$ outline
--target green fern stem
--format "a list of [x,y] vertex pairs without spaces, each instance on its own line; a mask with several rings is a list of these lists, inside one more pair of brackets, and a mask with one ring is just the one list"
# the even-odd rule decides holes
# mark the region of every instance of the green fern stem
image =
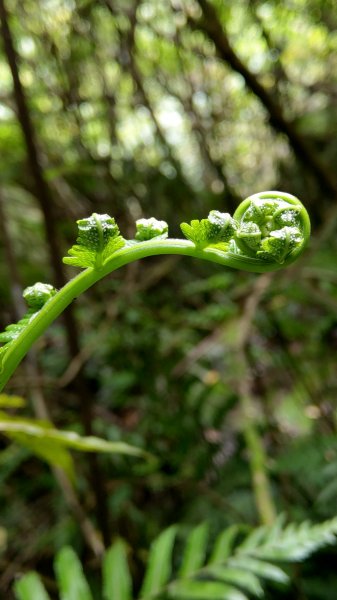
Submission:
[[185,240],[165,239],[167,240],[151,240],[137,243],[137,245],[124,247],[113,254],[104,266],[86,269],[72,279],[52,298],[44,305],[32,321],[28,323],[18,338],[11,343],[11,347],[5,353],[0,363],[1,368],[0,377],[0,391],[2,390],[15,370],[34,343],[44,332],[63,312],[71,302],[83,293],[98,281],[119,268],[132,262],[149,256],[173,254],[183,255],[218,263],[224,266],[254,271],[261,265],[256,265],[254,259],[244,260],[240,256],[220,253],[212,249],[198,249],[192,242]]
[[310,221],[304,206],[295,197],[279,192],[266,192],[249,197],[239,206],[233,218],[227,214],[212,210],[207,219],[191,221],[190,225],[183,223],[181,227],[184,234],[188,239],[167,239],[167,223],[152,218],[137,221],[136,241],[127,241],[123,239],[113,218],[95,213],[89,218],[78,221],[79,233],[76,245],[72,247],[63,262],[85,269],[48,300],[15,334],[7,346],[0,348],[0,389],[1,391],[32,345],[55,319],[60,316],[70,303],[98,281],[117,269],[132,262],[146,257],[169,254],[182,255],[213,262],[226,267],[259,273],[277,270],[293,262],[304,249],[310,235]]

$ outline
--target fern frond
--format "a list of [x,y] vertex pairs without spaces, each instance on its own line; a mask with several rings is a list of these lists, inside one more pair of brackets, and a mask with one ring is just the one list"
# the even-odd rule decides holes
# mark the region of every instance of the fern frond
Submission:
[[323,524],[313,525],[309,522],[304,522],[300,525],[290,524],[285,527],[277,536],[270,536],[268,530],[265,531],[263,538],[255,547],[248,549],[247,553],[255,557],[263,560],[293,562],[301,561],[320,548],[335,542],[337,533],[337,517]]
[[106,214],[101,215],[94,212],[89,218],[83,219],[77,221],[78,231],[77,243],[68,250],[69,256],[63,258],[64,263],[70,265],[83,268],[101,268],[112,254],[125,245],[125,241],[121,235],[115,219]]
[[[279,563],[298,562],[322,547],[335,542],[337,533],[337,517],[318,525],[308,523],[284,525],[284,519],[281,515],[272,527],[259,527],[250,532],[240,544],[236,542],[241,526],[233,526],[221,532],[213,543],[213,551],[206,553],[207,535],[208,529],[205,523],[194,528],[188,537],[181,559],[181,567],[172,578],[173,548],[178,527],[172,526],[162,532],[152,545],[149,554],[143,584],[141,588],[139,600],[158,600],[162,598],[170,598],[174,600],[248,600],[253,597],[264,598],[263,581],[286,585],[290,579]],[[132,588],[130,571],[127,561],[126,545],[119,539],[107,552],[103,560],[103,600],[131,600]],[[61,592],[61,597],[68,598],[71,590],[82,590],[82,595],[73,596],[79,600],[91,600],[91,596],[78,560],[72,549],[64,548],[56,559],[56,575]],[[16,600],[37,600],[39,591],[43,600],[49,596],[43,595],[44,589],[36,574],[27,574],[15,586]]]
[[239,527],[233,526],[221,532],[215,541],[209,558],[204,561],[207,529],[205,524],[200,525],[192,531],[187,541],[182,559],[182,565],[175,580],[168,585],[167,590],[169,597],[179,600],[206,600],[234,599],[247,600],[250,596],[263,598],[263,580],[284,584],[288,583],[289,577],[279,563],[288,563],[301,561],[320,548],[336,541],[337,529],[337,518],[318,525],[308,523],[284,525],[284,517],[280,516],[272,527],[258,527],[248,534],[240,544],[236,544]]

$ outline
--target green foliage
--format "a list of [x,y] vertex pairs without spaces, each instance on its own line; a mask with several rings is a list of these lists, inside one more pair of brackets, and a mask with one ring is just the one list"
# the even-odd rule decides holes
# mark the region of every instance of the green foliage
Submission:
[[32,572],[19,579],[15,584],[15,591],[16,597],[20,600],[32,600],[34,597],[34,600],[51,600],[43,585],[39,577],[36,573]]
[[83,572],[82,566],[75,552],[69,547],[65,547],[56,555],[54,566],[56,577],[58,581],[60,590],[60,597],[64,600],[93,600],[93,598],[88,584]]
[[[181,221],[204,217],[212,208],[231,213],[239,198],[265,188],[287,189],[304,200],[319,236],[301,263],[276,277],[262,279],[268,286],[255,309],[246,346],[247,368],[243,374],[235,343],[248,326],[246,318],[260,288],[259,278],[195,260],[149,259],[127,270],[126,276],[111,275],[73,305],[80,325],[80,354],[69,364],[63,320],[57,320],[37,346],[38,375],[30,371],[30,358],[8,383],[8,391],[27,396],[30,405],[42,393],[56,423],[68,430],[83,431],[83,406],[72,377],[81,367],[94,408],[94,434],[147,448],[164,459],[162,469],[154,473],[134,470],[144,463],[100,455],[98,459],[107,493],[108,519],[134,549],[133,573],[150,541],[170,522],[211,520],[211,531],[234,522],[257,522],[247,451],[241,432],[245,422],[240,411],[240,385],[249,382],[253,396],[252,418],[268,451],[267,467],[272,476],[273,497],[279,510],[286,510],[290,520],[324,520],[336,513],[336,339],[336,245],[333,193],[326,192],[326,178],[336,179],[337,124],[335,66],[336,42],[336,0],[268,2],[226,2],[211,0],[234,52],[278,104],[301,145],[292,148],[284,133],[275,135],[271,115],[245,81],[216,50],[207,33],[195,30],[201,14],[199,2],[63,1],[42,2],[5,0],[22,79],[41,157],[40,163],[54,200],[55,232],[60,251],[72,245],[73,221],[92,213],[113,213],[123,232],[133,235],[135,218],[156,214],[168,222],[175,238]],[[63,544],[73,544],[89,563],[89,551],[50,471],[1,434],[0,473],[1,524],[6,528],[9,549],[0,556],[0,596],[12,600],[8,581],[32,567],[50,579],[50,554]],[[0,65],[2,86],[0,112],[1,198],[19,278],[7,260],[7,241],[1,232],[0,291],[1,330],[9,322],[18,287],[53,277],[48,260],[50,249],[22,134],[8,62],[2,44]],[[296,572],[296,593],[268,592],[267,599],[303,595],[310,600],[336,600],[335,550],[328,550]],[[90,483],[88,454],[76,454],[83,510],[96,524],[94,488]],[[239,225],[242,244],[249,232],[252,262],[262,237],[259,225],[248,221]],[[286,244],[269,236],[266,249],[282,259]],[[300,151],[317,158],[318,172],[303,157]],[[223,243],[225,251],[235,252],[239,245]],[[278,229],[290,226],[281,218]],[[26,343],[24,332],[16,347]]]
[[207,523],[203,523],[191,531],[187,540],[182,562],[179,571],[179,576],[182,578],[186,578],[192,575],[201,568],[204,562],[206,551],[208,532]]
[[105,555],[102,567],[103,571],[102,577],[103,581],[103,596],[104,600],[110,600],[110,598],[114,598],[114,600],[131,600],[132,596],[132,581],[127,559],[127,548],[125,542],[118,538]]
[[[57,429],[48,421],[13,416],[0,411],[0,432],[4,433],[7,437],[26,448],[31,452],[49,464],[63,469],[73,483],[76,479],[73,460],[69,450],[73,450],[85,452],[98,452],[128,455],[143,458],[150,458],[149,454],[142,450],[122,442],[110,442],[94,436],[82,436],[72,431],[64,431]],[[5,398],[1,403],[9,406],[19,405],[14,396],[14,403],[7,399],[6,395],[1,395],[0,399]]]
[[[207,525],[203,523],[192,530],[187,540],[181,559],[181,565],[177,573],[172,576],[172,568],[173,546],[177,530],[175,526],[168,527],[153,543],[148,556],[144,579],[139,596],[139,600],[148,600],[156,598],[170,598],[178,600],[247,600],[251,597],[264,598],[264,582],[287,584],[290,580],[280,563],[299,562],[324,546],[335,543],[337,534],[337,518],[318,525],[313,525],[308,522],[297,525],[284,525],[284,520],[281,516],[272,527],[261,527],[254,529],[239,542],[238,529],[230,528],[221,532],[214,541],[210,553],[207,542]],[[131,578],[127,560],[127,550],[125,544],[118,539],[107,552],[103,560],[103,600],[130,600],[132,596],[131,587]],[[83,574],[79,561],[71,548],[63,548],[55,559],[55,573],[63,600],[91,600],[92,596]],[[44,589],[35,574],[26,574],[16,586],[15,591],[17,600],[36,600],[35,595]],[[24,596],[22,590],[30,589]]]
[[123,247],[125,242],[120,234],[119,229],[113,218],[106,214],[101,215],[93,213],[91,217],[77,221],[78,231],[77,244],[72,247],[68,252],[70,256],[63,259],[64,263],[70,265],[83,268],[101,268],[114,252]]
[[171,561],[176,530],[176,526],[171,526],[171,527],[162,532],[158,538],[153,542],[148,556],[147,567],[140,593],[141,598],[148,598],[157,595],[164,588],[170,577],[171,573]]

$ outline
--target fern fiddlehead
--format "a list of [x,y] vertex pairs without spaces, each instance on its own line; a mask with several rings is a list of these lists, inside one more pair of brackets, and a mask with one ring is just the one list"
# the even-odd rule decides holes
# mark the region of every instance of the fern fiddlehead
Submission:
[[249,197],[241,203],[234,214],[234,218],[239,224],[235,237],[235,241],[241,252],[248,256],[285,266],[295,261],[302,251],[310,235],[310,222],[307,212],[303,210],[303,206],[295,197],[288,194],[276,192],[264,192]]
[[38,282],[32,286],[26,288],[23,292],[23,297],[27,303],[28,309],[24,316],[15,324],[11,324],[6,327],[4,332],[0,333],[0,343],[5,344],[0,349],[0,361],[1,359],[1,355],[5,353],[10,348],[12,343],[18,338],[37,315],[46,302],[56,294],[57,290],[51,285]]
[[180,228],[187,239],[169,239],[167,223],[153,218],[136,221],[135,240],[126,240],[121,236],[115,220],[108,215],[99,215],[95,213],[90,218],[78,220],[78,242],[70,249],[63,262],[85,270],[68,282],[58,293],[49,284],[35,284],[48,287],[25,290],[25,294],[29,307],[28,313],[18,324],[8,326],[0,338],[4,345],[0,350],[0,391],[4,387],[13,372],[34,342],[74,299],[106,275],[124,265],[144,257],[165,254],[179,254],[210,261],[231,268],[259,273],[277,270],[294,262],[303,251],[310,236],[310,221],[306,210],[298,199],[286,193],[273,191],[256,194],[243,201],[232,216],[218,211],[211,211],[207,219],[192,220],[190,224],[182,223]]

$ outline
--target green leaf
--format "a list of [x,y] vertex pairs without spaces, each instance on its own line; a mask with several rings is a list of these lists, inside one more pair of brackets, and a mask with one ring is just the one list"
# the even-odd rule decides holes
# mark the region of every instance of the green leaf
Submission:
[[220,582],[204,581],[191,581],[181,580],[170,585],[169,590],[169,597],[179,600],[248,600],[247,596],[240,591],[229,585]]
[[270,541],[267,536],[264,544],[254,550],[254,555],[263,559],[269,560],[293,562],[302,560],[323,546],[330,544],[336,543],[337,527],[337,518],[319,525],[313,525],[309,522],[305,522],[300,524],[290,524],[280,533],[277,539],[273,537]]
[[132,584],[130,572],[127,560],[126,544],[122,540],[118,539],[106,553],[103,560],[103,596],[104,600],[131,600],[132,596]]
[[242,222],[236,232],[236,240],[240,240],[244,241],[247,246],[252,249],[256,251],[260,249],[261,239],[261,231],[259,227],[256,223],[251,222]]
[[31,572],[22,577],[21,579],[15,582],[14,586],[14,590],[15,596],[17,600],[51,600],[45,589],[37,573]]
[[112,442],[93,436],[83,437],[74,432],[64,431],[53,428],[49,423],[45,423],[37,422],[32,419],[18,419],[14,417],[4,416],[0,414],[0,430],[11,438],[15,434],[21,434],[47,442],[53,443],[76,450],[90,452],[101,452],[125,454],[133,456],[151,458],[147,452],[123,442]]
[[54,428],[50,422],[12,416],[0,412],[0,429],[7,437],[31,451],[35,455],[45,461],[50,465],[63,469],[71,481],[74,483],[76,477],[73,460],[69,450],[70,449],[87,452],[102,452],[123,454],[150,459],[152,457],[142,450],[122,442],[110,442],[93,436],[83,437],[74,432],[62,431]]
[[144,600],[153,596],[157,593],[168,583],[171,572],[172,551],[176,533],[176,526],[171,526],[161,533],[159,537],[152,543],[148,559],[148,563],[143,583],[140,594],[141,598]]
[[190,224],[184,223],[180,225],[182,231],[186,238],[190,240],[198,247],[203,248],[211,245],[228,244],[233,237],[237,226],[233,218],[227,213],[223,213],[213,210],[209,214],[207,219],[197,220],[192,220]]
[[224,562],[231,554],[234,541],[240,529],[240,525],[234,525],[229,527],[220,533],[215,542],[208,564],[214,564]]
[[93,600],[93,598],[88,584],[83,572],[82,565],[73,549],[69,547],[64,547],[57,555],[54,562],[54,568],[60,591],[60,600]]
[[299,228],[295,227],[288,227],[286,226],[281,229],[272,231],[270,232],[270,236],[262,240],[261,245],[261,251],[257,251],[257,257],[262,256],[262,257],[271,258],[280,264],[282,264],[293,249],[299,247],[303,240],[303,236]]
[[[17,417],[0,412],[0,430],[9,438],[52,466],[62,468],[73,483],[75,480],[75,471],[72,457],[70,453],[61,443],[47,438],[43,433],[52,429],[52,425],[47,421]],[[30,431],[31,426],[35,427],[40,430],[41,435],[32,435]]]
[[236,223],[229,213],[223,213],[215,210],[211,210],[209,214],[207,220],[209,224],[208,227],[208,234],[213,243],[228,242],[232,239],[237,227]]
[[268,580],[279,583],[286,583],[290,580],[284,570],[279,567],[267,562],[260,560],[244,555],[241,556],[236,556],[228,560],[228,565],[243,570],[250,571],[259,577]]
[[280,206],[283,207],[289,208],[289,204],[283,201],[279,197],[278,199],[270,198],[271,199],[258,198],[257,195],[253,197],[253,201],[250,202],[248,207],[245,211],[243,217],[244,221],[252,222],[256,223],[259,227],[265,227],[272,217],[274,213],[278,210]]
[[0,407],[3,408],[20,408],[25,407],[26,403],[25,399],[20,396],[4,394],[0,394]]
[[125,245],[125,241],[120,234],[119,229],[115,221],[115,219],[106,214],[101,214],[93,213],[89,218],[83,219],[77,221],[78,231],[77,243],[68,252],[69,256],[63,258],[63,262],[66,264],[83,268],[100,268],[110,257],[115,252]]
[[259,546],[263,545],[266,537],[270,528],[265,526],[261,526],[252,530],[238,547],[237,550],[238,553],[243,552],[247,553],[250,550],[252,550]]
[[179,572],[179,577],[184,578],[188,577],[200,568],[204,562],[206,551],[208,528],[207,522],[202,524],[193,529],[187,540],[181,566]]
[[237,588],[257,597],[263,597],[263,589],[257,576],[254,574],[244,569],[240,569],[232,567],[226,567],[215,565],[207,568],[206,572],[214,577],[214,579],[220,580],[236,586]]
[[180,226],[182,232],[186,238],[193,242],[196,246],[200,246],[204,247],[208,244],[208,239],[206,227],[202,223],[202,221],[196,220],[192,220],[190,224],[185,223],[181,223]]
[[[236,551],[240,554],[242,552],[255,555],[258,553],[264,548],[272,549],[274,545],[279,546],[286,532],[287,528],[284,528],[285,520],[285,515],[281,514],[275,521],[273,525],[268,527],[262,526],[254,529],[238,547]],[[268,559],[272,557],[269,554]]]
[[67,475],[70,480],[75,484],[76,476],[74,463],[70,452],[57,442],[34,437],[23,433],[10,433],[6,432],[7,436],[18,444],[29,450],[33,454],[46,462],[51,466],[61,468]]

